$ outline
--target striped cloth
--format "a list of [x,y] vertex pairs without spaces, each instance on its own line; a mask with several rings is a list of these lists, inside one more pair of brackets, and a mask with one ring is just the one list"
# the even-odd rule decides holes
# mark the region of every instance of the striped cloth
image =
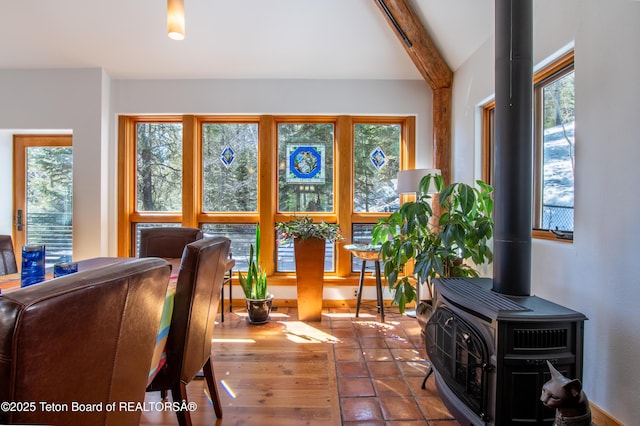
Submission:
[[149,373],[147,385],[150,384],[157,373],[166,362],[166,355],[165,348],[171,322],[172,313],[173,311],[177,279],[177,273],[171,275],[170,278],[162,314],[158,333],[152,359],[151,368]]

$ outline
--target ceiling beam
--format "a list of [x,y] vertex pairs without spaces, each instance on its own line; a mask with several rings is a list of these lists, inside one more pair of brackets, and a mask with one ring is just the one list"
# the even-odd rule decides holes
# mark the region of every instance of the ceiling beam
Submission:
[[410,4],[408,0],[374,0],[390,26],[399,39],[420,73],[433,90],[450,87],[452,83],[453,73],[445,61]]
[[451,183],[451,123],[452,93],[451,88],[453,77],[453,73],[445,61],[410,4],[408,0],[374,0],[393,31],[397,36],[424,79],[433,91],[433,132],[432,136],[433,150],[433,167],[440,169],[446,183]]

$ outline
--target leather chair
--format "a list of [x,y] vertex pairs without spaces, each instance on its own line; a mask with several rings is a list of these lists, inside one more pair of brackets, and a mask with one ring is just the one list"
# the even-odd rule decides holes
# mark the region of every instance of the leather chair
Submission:
[[[225,237],[210,237],[188,244],[184,250],[177,281],[173,312],[166,345],[166,361],[148,387],[146,391],[162,391],[171,390],[173,401],[187,401],[186,385],[203,369],[204,375],[217,417],[222,418],[222,411],[211,360],[212,341],[215,319],[219,304],[230,244],[230,240]],[[180,425],[190,425],[191,421],[189,411],[176,411]]]
[[16,259],[11,236],[7,235],[0,235],[0,275],[12,274],[18,272],[16,261]]
[[[190,243],[202,239],[204,235],[202,231],[198,228],[178,227],[158,227],[154,228],[145,228],[141,229],[140,240],[139,257],[181,258],[182,256],[184,247]],[[229,289],[229,312],[232,312],[232,289],[233,269],[236,260],[232,258],[230,249],[226,265],[226,272],[225,277],[221,291],[221,321],[224,322],[224,300],[223,295],[224,285],[228,283]]]
[[201,230],[197,228],[179,227],[158,227],[154,228],[143,228],[140,232],[140,238],[139,257],[181,258],[183,253],[184,247],[188,244],[203,238],[203,234]]
[[[19,423],[65,425],[139,425],[142,411],[121,409],[121,402],[144,404],[145,390],[171,269],[169,263],[161,259],[135,259],[130,261],[76,273],[4,294],[0,298],[0,401],[13,401],[22,403],[21,409],[16,411],[0,410],[0,424]],[[93,405],[94,411],[81,411],[72,405],[74,401]],[[58,410],[48,411],[41,403],[57,404]],[[116,404],[112,411],[107,408],[108,404]]]

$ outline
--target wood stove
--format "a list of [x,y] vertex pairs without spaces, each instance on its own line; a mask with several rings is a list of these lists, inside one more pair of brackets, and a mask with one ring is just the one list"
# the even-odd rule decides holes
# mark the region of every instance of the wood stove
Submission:
[[427,352],[435,373],[435,379],[443,402],[461,424],[478,425],[553,424],[555,411],[545,407],[538,399],[542,386],[550,377],[546,361],[550,361],[567,377],[582,378],[582,356],[584,315],[541,298],[533,296],[516,297],[503,295],[492,290],[492,280],[487,278],[463,279],[436,279],[436,309],[425,327],[425,337]]
[[533,127],[532,0],[495,0],[496,80],[494,163],[494,250],[493,279],[443,278],[434,280],[435,286],[434,312],[425,327],[425,342],[441,398],[456,419],[464,425],[494,425],[553,424],[555,413],[538,401],[542,386],[550,377],[546,362],[550,361],[567,377],[582,379],[582,362],[584,315],[546,300],[530,295],[531,282],[532,178]]

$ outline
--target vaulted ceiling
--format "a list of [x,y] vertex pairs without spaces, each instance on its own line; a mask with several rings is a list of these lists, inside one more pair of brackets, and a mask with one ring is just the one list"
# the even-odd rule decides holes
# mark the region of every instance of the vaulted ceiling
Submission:
[[[420,79],[424,78],[380,10],[376,0],[185,0],[186,18],[186,38],[182,41],[170,40],[166,33],[166,0],[21,0],[3,2],[1,9],[2,21],[0,28],[0,69],[17,68],[70,68],[101,67],[113,78],[151,79],[170,78],[400,79]],[[407,0],[451,70],[455,71],[493,32],[493,0]]]

